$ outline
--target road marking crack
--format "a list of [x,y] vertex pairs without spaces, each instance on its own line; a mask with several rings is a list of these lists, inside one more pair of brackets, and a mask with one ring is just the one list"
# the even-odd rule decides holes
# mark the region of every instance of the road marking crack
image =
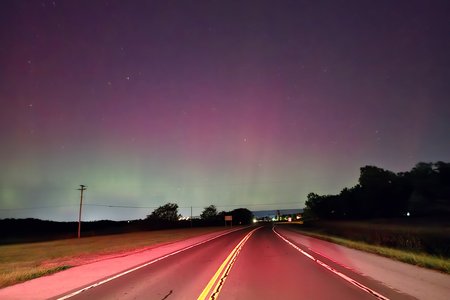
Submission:
[[173,292],[173,290],[170,290],[168,294],[161,299],[162,300],[164,300],[168,298]]

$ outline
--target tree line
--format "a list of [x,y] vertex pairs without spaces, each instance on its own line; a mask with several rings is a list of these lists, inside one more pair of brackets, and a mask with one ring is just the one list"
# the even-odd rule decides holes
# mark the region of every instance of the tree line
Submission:
[[[233,220],[233,224],[240,224],[242,225],[251,223],[253,219],[253,215],[251,211],[245,208],[238,208],[228,212],[224,211],[219,212],[214,204],[209,206],[205,207],[200,215],[200,219],[195,221],[197,224],[206,226],[223,225],[226,214],[232,216]],[[153,225],[158,225],[164,227],[179,223],[181,216],[178,212],[178,205],[175,203],[167,203],[155,209],[151,214],[147,215],[146,220]]]
[[361,168],[358,183],[353,187],[343,189],[338,195],[319,195],[315,193],[308,193],[305,211],[305,217],[310,218],[337,219],[353,219],[386,218],[409,216],[450,216],[450,163],[439,161],[434,163],[419,162],[410,171],[397,173],[374,166],[365,166]]
[[[253,214],[247,208],[240,208],[227,212],[224,211],[218,212],[214,205],[205,207],[199,219],[190,220],[182,219],[178,211],[178,205],[174,203],[168,203],[161,206],[156,209],[144,219],[122,221],[100,220],[83,222],[81,228],[81,233],[82,237],[142,231],[175,228],[183,228],[209,226],[224,226],[224,219],[225,215],[229,215],[233,216],[233,225],[246,224],[250,224],[253,219]],[[9,218],[7,219],[0,219],[0,245],[24,242],[34,242],[70,238],[76,237],[77,232],[78,222],[62,222],[34,219],[35,218],[17,219]]]

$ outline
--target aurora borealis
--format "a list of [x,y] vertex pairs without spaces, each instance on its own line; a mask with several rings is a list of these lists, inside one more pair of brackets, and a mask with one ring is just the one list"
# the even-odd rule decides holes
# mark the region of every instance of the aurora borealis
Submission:
[[222,211],[242,206],[253,210],[268,209],[302,208],[308,192],[333,193],[357,183],[360,166],[374,165],[397,172],[409,170],[419,161],[450,161],[450,3],[444,1],[1,1],[0,6],[0,217],[32,217],[55,220],[76,220],[79,200],[78,184],[88,185],[83,214],[85,220],[142,218],[156,207],[168,202],[177,202],[183,215],[188,215],[192,205],[194,215],[199,215],[203,207],[214,204]]

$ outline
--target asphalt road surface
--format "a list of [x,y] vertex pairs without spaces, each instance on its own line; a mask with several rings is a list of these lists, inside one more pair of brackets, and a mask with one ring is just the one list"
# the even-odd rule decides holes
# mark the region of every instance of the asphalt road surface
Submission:
[[337,256],[332,260],[311,253],[277,234],[271,225],[256,227],[252,227],[237,231],[165,258],[111,280],[107,279],[102,283],[87,287],[83,291],[78,290],[59,296],[69,299],[378,299],[413,299],[408,296],[397,292],[379,283],[347,269],[340,268],[336,261],[340,260]]

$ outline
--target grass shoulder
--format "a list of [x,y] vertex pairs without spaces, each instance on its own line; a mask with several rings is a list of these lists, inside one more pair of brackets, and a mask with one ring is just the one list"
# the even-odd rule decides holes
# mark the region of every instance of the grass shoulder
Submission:
[[224,227],[206,227],[202,228],[177,229],[137,232],[111,235],[88,237],[77,239],[69,239],[32,243],[26,243],[6,245],[0,245],[0,288],[8,286],[35,278],[52,274],[76,266],[118,256],[130,254],[148,249],[163,244],[172,243],[205,234],[222,231]]
[[447,226],[434,227],[414,226],[410,226],[403,224],[381,222],[381,226],[375,226],[373,222],[345,222],[334,221],[330,222],[324,222],[311,227],[299,225],[291,227],[295,230],[303,234],[345,246],[351,248],[379,255],[407,263],[439,271],[450,274],[450,259],[448,256],[449,238]]

